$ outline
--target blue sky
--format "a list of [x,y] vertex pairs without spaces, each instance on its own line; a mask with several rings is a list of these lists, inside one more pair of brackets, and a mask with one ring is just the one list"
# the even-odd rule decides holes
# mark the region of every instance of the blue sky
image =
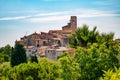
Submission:
[[103,32],[109,33],[110,32],[114,32],[115,34],[115,38],[120,38],[120,0],[0,0],[0,47],[9,44],[13,46],[15,40],[18,40],[25,35],[27,35],[31,34],[35,32],[39,32],[38,33],[43,31],[47,32],[49,30],[57,29],[61,29],[61,27],[65,25],[69,22],[70,16],[77,16],[78,20],[78,27],[80,27],[84,24],[90,25],[89,26],[90,30],[91,29],[95,26],[97,26],[97,30],[102,33]]

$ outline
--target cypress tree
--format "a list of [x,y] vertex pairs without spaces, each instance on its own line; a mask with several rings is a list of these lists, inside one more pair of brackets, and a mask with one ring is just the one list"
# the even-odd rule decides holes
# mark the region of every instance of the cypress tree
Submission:
[[23,46],[24,45],[19,44],[16,40],[15,45],[15,46],[16,47],[12,48],[11,61],[11,66],[13,67],[22,63],[27,62],[27,60],[25,50]]

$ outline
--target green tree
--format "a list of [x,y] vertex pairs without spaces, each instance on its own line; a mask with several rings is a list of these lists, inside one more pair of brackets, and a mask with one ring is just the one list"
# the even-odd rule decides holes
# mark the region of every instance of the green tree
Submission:
[[60,58],[59,60],[60,64],[61,74],[61,78],[64,80],[78,80],[79,75],[78,70],[79,72],[79,68],[78,63],[77,63],[71,59],[69,55],[67,54],[69,53],[63,53]]
[[38,63],[38,59],[37,59],[36,55],[29,57],[31,58],[31,62],[35,62]]
[[0,50],[0,63],[7,62],[5,61],[10,61],[11,50],[11,46],[9,45],[4,46],[6,47],[1,47]]
[[24,45],[22,45],[17,42],[15,44],[15,48],[12,48],[11,61],[11,66],[13,67],[21,63],[27,62],[27,60],[25,50],[23,46]]
[[0,53],[0,63],[6,62],[10,61],[10,56],[6,54],[2,53]]
[[[78,62],[80,70],[79,71],[80,75],[79,79],[82,80],[92,80],[99,79],[99,76],[100,78],[103,74],[104,73],[103,70],[107,71],[109,69],[114,68],[114,66],[119,67],[117,56],[117,53],[119,53],[119,49],[118,51],[117,47],[114,46],[110,48],[106,48],[108,47],[104,44],[98,45],[97,43],[95,44],[94,44],[87,48],[83,48],[81,47],[76,50],[74,59],[77,64]],[[113,51],[114,50],[116,51]]]
[[0,53],[2,53],[4,51],[4,47],[1,47],[0,49]]
[[3,53],[8,54],[10,57],[11,53],[11,49],[12,49],[10,45],[6,45],[3,49]]
[[99,34],[100,33],[96,31],[96,27],[93,28],[93,30],[89,30],[87,25],[83,25],[83,27],[82,28],[78,28],[75,32],[75,33],[72,34],[68,37],[71,39],[70,43],[69,43],[71,47],[77,48],[77,46],[86,47],[87,47],[88,42],[89,43],[93,44],[91,43],[97,42],[97,37]]
[[108,33],[107,35],[107,33],[103,33],[98,36],[97,41],[97,42],[103,44],[101,43],[106,43],[106,46],[109,46],[109,42],[110,44],[112,42],[114,37],[114,33],[112,32]]

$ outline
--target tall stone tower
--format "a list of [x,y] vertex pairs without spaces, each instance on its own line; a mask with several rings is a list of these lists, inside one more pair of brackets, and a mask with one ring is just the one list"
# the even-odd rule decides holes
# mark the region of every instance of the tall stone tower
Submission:
[[70,23],[70,29],[74,31],[77,29],[77,17],[75,16],[71,16]]
[[62,27],[62,30],[70,30],[75,31],[77,28],[77,17],[75,16],[71,16],[70,21],[68,24]]

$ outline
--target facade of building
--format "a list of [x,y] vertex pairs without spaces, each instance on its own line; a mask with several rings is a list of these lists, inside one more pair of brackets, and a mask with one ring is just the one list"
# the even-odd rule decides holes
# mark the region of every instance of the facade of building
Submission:
[[56,51],[55,49],[46,49],[45,52],[45,57],[46,57],[53,60],[57,60],[57,56]]
[[45,57],[46,57],[53,60],[57,60],[62,54],[63,53],[68,51],[69,49],[65,47],[60,47],[56,49],[52,48],[53,49],[46,49],[45,52]]
[[35,46],[24,46],[24,47],[26,51],[26,56],[28,57],[33,56],[37,54],[37,50]]
[[[49,32],[47,33],[44,32],[38,33],[35,32],[35,33],[22,37],[18,42],[24,45],[26,50],[26,53],[28,57],[35,51],[37,52],[37,56],[40,57],[41,57],[45,56],[55,60],[58,58],[56,57],[52,58],[51,55],[52,55],[51,53],[54,53],[52,54],[54,55],[56,56],[60,52],[58,51],[57,53],[57,49],[60,49],[60,47],[64,47],[67,48],[68,46],[68,42],[70,41],[68,37],[68,36],[76,30],[77,26],[77,17],[75,16],[71,16],[70,21],[67,25],[62,27],[62,30],[49,30]],[[50,54],[49,51],[50,49],[51,51],[51,52]],[[31,49],[30,46],[33,46]],[[33,52],[29,52],[32,51],[33,51]],[[62,50],[61,51],[62,53]]]

